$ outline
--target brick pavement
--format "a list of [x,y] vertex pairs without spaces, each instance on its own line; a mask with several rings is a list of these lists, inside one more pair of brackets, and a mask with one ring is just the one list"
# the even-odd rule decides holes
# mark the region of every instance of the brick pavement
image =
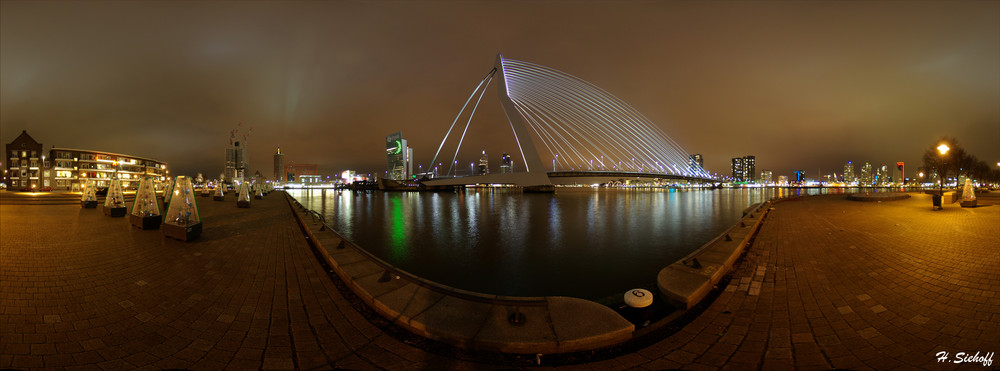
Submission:
[[930,195],[913,194],[911,199],[881,203],[851,202],[840,196],[821,196],[777,203],[753,245],[735,269],[727,288],[700,316],[674,335],[640,351],[608,361],[600,368],[693,369],[957,369],[995,369],[1000,367],[1000,357],[993,355],[993,365],[938,363],[936,353],[947,352],[949,362],[960,352],[1000,352],[1000,194],[980,195],[980,205],[991,205],[968,210],[951,203],[941,211],[931,211]]
[[216,202],[198,197],[205,232],[190,244],[164,238],[159,231],[142,231],[130,227],[127,218],[109,218],[94,209],[82,209],[77,205],[0,205],[0,368],[167,369],[310,369],[335,367],[357,369],[479,368],[474,364],[426,353],[388,336],[351,307],[324,272],[299,229],[281,192],[254,201],[251,209],[238,209],[234,201]]
[[[284,200],[278,192],[254,203],[251,209],[237,209],[234,202],[217,203],[199,198],[206,228],[194,244],[165,239],[158,232],[129,229],[128,221],[72,206],[0,205],[0,367],[33,368],[224,368],[477,369],[502,367],[460,361],[419,350],[391,337],[354,310],[324,273],[299,231]],[[777,203],[746,257],[738,263],[728,287],[701,314],[679,331],[650,346],[606,360],[559,367],[565,369],[885,369],[898,368],[951,369],[987,369],[980,365],[937,363],[936,352],[997,352],[1000,342],[1000,196],[981,196],[980,203],[993,205],[969,210],[950,204],[942,211],[930,211],[930,196],[916,195],[908,200],[879,203],[850,202],[842,196],[821,196]],[[38,220],[47,220],[56,233],[49,232]]]

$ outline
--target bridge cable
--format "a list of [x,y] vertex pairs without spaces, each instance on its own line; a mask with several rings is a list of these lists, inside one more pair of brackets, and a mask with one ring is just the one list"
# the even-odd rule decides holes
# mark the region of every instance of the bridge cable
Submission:
[[431,169],[444,144],[447,140],[452,130],[460,117],[465,110],[468,104],[487,80],[491,78],[496,71],[495,66],[481,81],[470,95],[467,100],[463,105],[446,134],[435,154],[431,162],[428,167],[428,172]]
[[[463,131],[459,141],[458,145],[454,154],[452,162],[450,163],[448,173],[451,173],[452,169],[457,162],[457,155],[460,149],[472,120],[473,117],[483,96],[487,90],[493,78],[496,68],[494,68],[492,73],[488,77],[486,84],[483,88],[479,95],[475,104],[470,114],[466,125]],[[457,176],[457,170],[456,168],[454,176],[458,177]]]

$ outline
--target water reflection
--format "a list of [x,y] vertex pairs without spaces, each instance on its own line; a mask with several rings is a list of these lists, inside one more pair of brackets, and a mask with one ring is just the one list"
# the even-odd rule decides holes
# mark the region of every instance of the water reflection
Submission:
[[[667,190],[561,190],[556,194],[526,194],[505,190],[471,189],[456,193],[398,193],[302,190],[287,191],[304,205],[325,215],[330,224],[347,238],[394,265],[425,278],[459,288],[486,293],[523,296],[562,295],[594,299],[615,294],[632,287],[651,284],[661,268],[683,257],[734,224],[748,205],[771,198],[802,194],[799,190],[775,189],[735,189],[684,191]],[[823,190],[808,190],[804,193],[819,193]]]

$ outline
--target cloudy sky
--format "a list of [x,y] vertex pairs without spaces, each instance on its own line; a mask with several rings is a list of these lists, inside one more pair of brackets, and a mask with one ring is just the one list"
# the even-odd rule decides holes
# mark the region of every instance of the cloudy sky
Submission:
[[[24,130],[46,145],[133,154],[168,162],[173,174],[221,173],[230,132],[242,122],[238,136],[248,133],[252,169],[271,175],[271,155],[279,145],[289,162],[318,164],[323,174],[349,169],[384,172],[384,136],[402,130],[420,163],[428,163],[459,109],[480,79],[492,68],[496,54],[544,65],[578,76],[616,95],[649,118],[689,153],[703,153],[707,170],[728,174],[730,157],[756,155],[758,169],[772,169],[779,175],[803,168],[811,178],[819,170],[840,172],[845,161],[883,163],[905,161],[912,170],[923,152],[943,136],[955,136],[969,152],[992,164],[1000,160],[1000,1],[757,2],[629,1],[492,1],[122,2],[0,1],[0,142],[8,143]],[[459,160],[481,150],[514,152],[512,136],[495,95],[487,95],[474,120]]]

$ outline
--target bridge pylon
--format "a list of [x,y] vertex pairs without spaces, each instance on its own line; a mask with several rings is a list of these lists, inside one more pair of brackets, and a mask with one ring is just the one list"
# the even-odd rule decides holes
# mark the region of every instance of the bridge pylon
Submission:
[[532,174],[523,178],[522,182],[532,183],[530,184],[517,184],[525,186],[547,185],[551,183],[529,132],[520,113],[517,110],[513,102],[509,96],[508,91],[502,55],[498,52],[495,63],[495,67],[502,77],[497,82],[498,95],[503,109],[510,125],[514,133],[516,142],[521,155],[524,161],[526,173]]

